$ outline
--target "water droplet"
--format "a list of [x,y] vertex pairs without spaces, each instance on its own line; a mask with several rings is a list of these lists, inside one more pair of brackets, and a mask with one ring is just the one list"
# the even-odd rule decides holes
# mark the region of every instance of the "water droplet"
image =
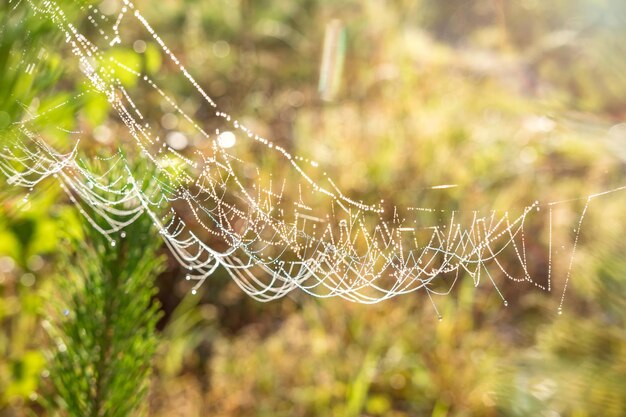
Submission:
[[69,310],[68,309],[64,309],[63,311],[63,315],[66,316],[70,315],[69,314]]
[[188,281],[191,279],[190,275],[186,275],[185,279]]
[[133,44],[133,48],[135,52],[139,53],[143,53],[146,51],[147,47],[147,45],[145,41],[141,40],[136,40]]
[[229,131],[224,131],[226,132],[223,132],[218,136],[217,141],[218,145],[222,148],[230,148],[234,146],[236,142],[236,137],[234,133]]
[[504,300],[504,306],[507,307],[508,307],[508,301]]
[[115,242],[114,240],[110,242],[111,246],[114,247],[116,246],[116,240]]
[[122,237],[120,238],[125,238],[126,237],[126,233],[125,232],[121,232],[120,236]]
[[166,138],[166,141],[169,146],[175,150],[180,150],[184,149],[188,146],[189,142],[188,138],[182,133],[177,131],[175,131],[168,134]]
[[441,315],[438,315],[438,321],[440,321],[441,322],[443,318]]
[[563,312],[561,307],[559,307],[558,310],[558,314],[561,315],[562,315]]
[[190,292],[194,295],[198,294],[197,293],[197,290],[195,289],[194,289]]

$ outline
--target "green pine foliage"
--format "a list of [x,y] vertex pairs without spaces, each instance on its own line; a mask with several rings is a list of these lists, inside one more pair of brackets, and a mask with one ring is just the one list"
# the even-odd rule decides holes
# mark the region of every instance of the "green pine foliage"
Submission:
[[60,296],[58,320],[51,325],[51,334],[55,344],[50,370],[50,378],[55,394],[47,405],[52,415],[84,417],[120,417],[141,415],[145,410],[145,401],[151,369],[151,361],[157,346],[156,324],[160,317],[159,306],[154,299],[156,291],[153,278],[163,269],[163,259],[158,253],[161,240],[155,237],[150,218],[144,215],[125,229],[125,237],[113,245],[85,221],[83,239],[72,238],[64,252],[63,273],[57,280]]

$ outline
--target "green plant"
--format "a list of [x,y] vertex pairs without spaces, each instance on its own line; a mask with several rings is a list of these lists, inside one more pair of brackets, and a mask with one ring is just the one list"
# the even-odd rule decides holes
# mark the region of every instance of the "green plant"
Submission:
[[50,367],[50,377],[54,392],[53,399],[46,404],[52,415],[86,417],[112,417],[135,416],[144,411],[152,358],[157,346],[156,324],[160,317],[159,306],[154,299],[156,289],[153,280],[163,267],[163,258],[158,255],[159,242],[151,231],[151,219],[144,215],[126,228],[124,237],[114,245],[85,221],[84,236],[70,238],[63,257],[62,273],[57,279],[59,295],[57,319],[49,327],[55,346]]

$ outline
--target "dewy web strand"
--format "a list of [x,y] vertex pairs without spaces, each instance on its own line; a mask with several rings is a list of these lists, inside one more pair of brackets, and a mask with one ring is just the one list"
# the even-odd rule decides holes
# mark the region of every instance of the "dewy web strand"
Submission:
[[[31,189],[48,176],[56,178],[72,203],[114,245],[125,236],[124,228],[144,213],[150,216],[173,256],[188,272],[185,279],[195,282],[194,291],[219,268],[223,268],[243,291],[261,302],[280,298],[297,289],[318,297],[339,297],[361,303],[372,303],[424,289],[434,306],[432,294],[447,294],[461,277],[468,276],[477,287],[485,278],[495,288],[505,306],[509,304],[496,282],[495,276],[518,282],[527,282],[543,290],[552,292],[554,271],[553,244],[553,207],[560,203],[541,204],[536,201],[519,212],[463,212],[418,208],[395,209],[390,221],[382,203],[366,204],[344,195],[328,175],[322,173],[325,186],[314,180],[308,172],[319,169],[319,163],[290,154],[287,150],[258,135],[219,109],[131,2],[125,0],[120,12],[112,18],[93,6],[83,8],[87,21],[101,38],[90,40],[54,1],[27,0],[30,7],[43,19],[51,20],[61,32],[92,92],[103,95],[143,157],[157,172],[148,178],[135,178],[125,160],[124,144],[120,142],[120,152],[112,157],[95,161],[108,168],[101,173],[79,158],[78,144],[69,152],[58,151],[36,132],[35,123],[46,114],[38,114],[13,123],[14,133],[0,154],[0,169],[11,184]],[[140,25],[213,112],[213,117],[225,127],[209,133],[202,121],[195,120],[159,83],[106,52],[125,43],[121,28],[124,23]],[[134,75],[141,85],[159,96],[205,142],[203,148],[184,153],[188,139],[182,134],[163,136],[158,125],[148,118],[151,109],[140,108],[134,92],[123,85],[119,73]],[[543,207],[549,207],[549,248],[546,277],[534,278],[528,265],[525,223]],[[280,158],[295,174],[278,180],[250,161],[243,160],[232,147],[236,140],[250,140]],[[576,228],[559,309],[563,303],[585,214],[593,198],[626,189],[620,187],[588,197]],[[506,254],[516,265],[501,261]],[[111,173],[119,176],[111,181]]]

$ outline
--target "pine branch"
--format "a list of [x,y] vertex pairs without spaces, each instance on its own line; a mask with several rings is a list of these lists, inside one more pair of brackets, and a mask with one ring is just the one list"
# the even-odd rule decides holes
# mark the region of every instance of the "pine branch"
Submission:
[[162,270],[163,260],[158,254],[160,240],[155,237],[150,217],[143,215],[125,229],[125,236],[114,245],[85,221],[83,238],[72,238],[64,255],[64,276],[59,277],[61,319],[52,325],[51,334],[54,338],[57,348],[51,363],[50,376],[56,396],[49,404],[50,411],[55,415],[83,417],[120,417],[135,416],[141,413],[147,391],[152,359],[157,345],[155,330],[160,313],[154,298],[156,291],[153,278]]

